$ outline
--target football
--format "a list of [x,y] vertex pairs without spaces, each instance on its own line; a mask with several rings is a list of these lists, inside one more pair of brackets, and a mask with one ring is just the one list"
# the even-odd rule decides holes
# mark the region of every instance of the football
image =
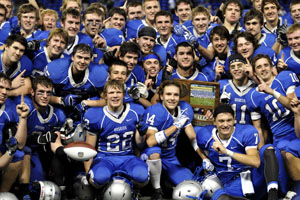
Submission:
[[85,142],[80,141],[76,141],[69,144],[64,147],[64,152],[72,159],[79,161],[86,161],[94,157],[97,153],[96,149],[91,145]]

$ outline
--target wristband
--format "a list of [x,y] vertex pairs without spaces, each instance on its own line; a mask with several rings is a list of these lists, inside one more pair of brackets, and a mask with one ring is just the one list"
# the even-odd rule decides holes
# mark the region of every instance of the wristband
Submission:
[[63,97],[60,97],[60,103],[59,104],[63,106],[65,106],[64,100]]
[[234,154],[234,152],[228,149],[226,149],[226,155],[229,155],[227,156],[232,157]]
[[158,144],[160,144],[164,142],[167,138],[167,137],[164,131],[160,131],[155,133],[155,138]]
[[275,99],[280,99],[278,98],[282,95],[280,93],[274,90],[273,95]]
[[197,151],[198,148],[197,141],[195,138],[191,143],[195,151]]

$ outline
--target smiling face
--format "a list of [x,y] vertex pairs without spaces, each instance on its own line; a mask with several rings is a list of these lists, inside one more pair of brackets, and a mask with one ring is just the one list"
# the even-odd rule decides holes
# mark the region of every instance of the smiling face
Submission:
[[113,64],[111,67],[109,74],[109,79],[112,80],[119,80],[123,82],[124,84],[127,78],[127,70],[126,66],[121,65],[117,65]]
[[254,48],[253,43],[247,40],[243,37],[241,37],[237,39],[237,53],[241,54],[244,58],[246,58],[250,59],[254,52]]
[[191,19],[192,11],[190,4],[183,2],[181,2],[177,7],[177,9],[175,11],[176,17],[177,15],[181,24],[185,22],[186,21]]
[[11,15],[12,8],[12,4],[11,0],[0,0],[0,3],[4,5],[5,6],[7,11],[6,15],[6,19],[9,19]]
[[241,80],[245,78],[246,76],[244,69],[244,63],[240,62],[236,62],[232,63],[229,67],[230,73],[232,76],[233,80]]
[[146,20],[150,21],[154,21],[155,14],[159,11],[160,11],[160,6],[159,1],[155,0],[151,1],[147,1],[144,3],[144,7],[143,7],[145,15]]
[[80,29],[80,17],[75,16],[67,14],[66,18],[64,22],[65,23],[61,23],[62,28],[63,28],[67,31],[68,35],[68,37],[73,38],[77,35]]
[[30,12],[28,13],[24,13],[21,15],[20,22],[21,29],[25,31],[26,33],[30,33],[30,32],[34,31],[35,27],[37,23],[36,14],[35,12]]
[[194,16],[192,22],[196,31],[199,35],[204,34],[207,30],[210,22],[209,18],[206,14],[202,13],[197,14],[195,17]]
[[212,41],[211,42],[213,47],[215,51],[219,54],[225,53],[226,49],[228,45],[228,42],[226,38],[222,38],[220,35],[216,34],[214,34],[212,38]]
[[66,45],[67,45],[65,40],[64,40],[62,36],[58,35],[54,35],[50,40],[47,45],[48,45],[47,48],[50,59],[52,57],[59,57],[63,52],[66,47]]
[[124,61],[127,64],[128,70],[130,73],[137,64],[138,62],[139,55],[135,53],[134,53],[129,52],[125,54],[124,57],[120,57],[120,60]]
[[288,44],[292,49],[295,53],[300,53],[300,29],[297,30],[289,34],[287,34]]
[[55,15],[50,14],[46,14],[43,18],[43,26],[45,31],[49,31],[53,30],[56,26],[57,20]]
[[145,54],[150,52],[154,47],[155,43],[155,39],[149,36],[141,36],[143,37],[138,37],[136,40],[138,45],[139,45],[141,51]]
[[37,84],[37,87],[35,92],[33,91],[31,92],[33,99],[34,97],[34,102],[37,106],[41,107],[45,107],[49,104],[51,96],[52,96],[52,90],[53,88],[49,86],[50,87],[43,86],[45,85]]
[[107,106],[108,106],[110,110],[115,111],[120,111],[122,107],[123,103],[124,94],[122,89],[117,87],[110,86],[107,88],[107,92],[105,98],[107,102]]
[[163,92],[160,96],[161,102],[162,100],[162,104],[172,115],[175,111],[175,109],[178,105],[180,100],[180,88],[174,85],[169,85],[164,87]]
[[229,139],[232,134],[234,130],[234,124],[235,120],[231,113],[224,112],[217,115],[215,119],[214,124],[216,127],[218,132],[221,139]]
[[173,33],[171,33],[173,25],[173,24],[171,20],[170,16],[164,16],[160,15],[162,16],[157,16],[156,18],[155,25],[158,31],[160,36],[165,37],[167,37]]
[[296,23],[300,23],[300,4],[294,4],[296,5],[292,5],[290,9],[290,13],[292,18],[295,24]]
[[8,62],[4,64],[10,65],[19,61],[24,54],[25,50],[25,48],[21,43],[17,42],[13,42],[9,47],[5,45],[5,50],[3,54],[3,59],[4,59]]
[[142,6],[140,5],[134,7],[133,6],[129,7],[128,8],[127,15],[127,19],[129,20],[142,19],[144,16],[142,8]]
[[124,16],[117,13],[115,13],[111,18],[110,20],[111,28],[115,28],[122,31],[123,28],[126,22],[126,21]]
[[72,68],[72,72],[75,74],[78,74],[84,72],[88,67],[90,63],[92,58],[91,57],[90,53],[85,52],[81,51],[77,51],[72,57],[73,64]]
[[193,57],[193,52],[192,47],[187,47],[181,46],[180,48],[179,46],[177,53],[175,54],[175,58],[177,61],[178,67],[182,68],[183,69],[190,69],[193,65],[194,58]]
[[160,65],[159,60],[158,60],[154,58],[149,58],[151,59],[148,59],[143,62],[143,66],[146,73],[147,75],[148,73],[150,77],[156,77],[160,70]]
[[278,10],[276,4],[272,3],[266,3],[264,6],[263,11],[264,17],[266,21],[268,21],[272,22],[276,20],[278,20]]
[[254,69],[257,76],[261,78],[264,82],[269,82],[272,78],[273,80],[272,68],[273,68],[269,62],[266,58],[259,58],[254,64]]

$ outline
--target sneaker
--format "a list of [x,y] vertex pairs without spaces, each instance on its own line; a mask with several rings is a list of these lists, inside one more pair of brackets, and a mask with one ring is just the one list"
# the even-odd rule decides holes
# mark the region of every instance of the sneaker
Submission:
[[268,192],[268,200],[278,200],[278,190],[273,188]]
[[154,189],[151,199],[152,200],[162,200],[162,194],[163,196],[162,189],[160,188],[158,189]]

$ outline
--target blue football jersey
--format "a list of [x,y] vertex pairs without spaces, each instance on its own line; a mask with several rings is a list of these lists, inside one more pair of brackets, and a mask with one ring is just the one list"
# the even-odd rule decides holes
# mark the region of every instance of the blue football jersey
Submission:
[[1,60],[0,65],[0,72],[2,72],[9,76],[9,77],[11,80],[18,76],[23,70],[26,70],[24,74],[24,77],[29,77],[31,76],[33,67],[32,64],[31,60],[25,55],[24,54],[18,62],[17,61],[16,68],[14,70],[13,69],[9,75],[7,72],[3,67],[2,57],[3,51],[0,51],[0,56]]
[[[292,114],[290,110],[286,109],[280,102],[271,95],[267,94],[263,92],[259,92],[257,87],[248,92],[246,97],[247,107],[250,112],[255,111],[259,112],[265,116],[271,128],[274,138],[284,136],[289,134],[289,133],[294,131],[293,123],[294,119]],[[295,73],[288,71],[281,71],[275,78],[272,83],[270,87],[275,90],[281,94],[286,96],[287,91],[298,86],[299,85],[299,81]]]
[[139,105],[131,103],[126,103],[121,114],[117,117],[111,115],[108,110],[108,106],[100,107],[96,107],[88,109],[85,114],[83,121],[84,125],[90,134],[94,134],[97,135],[97,146],[98,156],[103,157],[101,156],[126,155],[133,155],[133,145],[135,137],[136,131],[136,126],[140,121],[144,112],[144,108]]
[[76,36],[75,39],[75,41],[71,44],[67,46],[67,47],[64,51],[65,54],[70,55],[73,53],[74,47],[78,44],[79,44],[83,43],[88,45],[92,48],[94,47],[92,39],[89,35],[79,32]]
[[232,80],[225,79],[219,81],[220,85],[220,95],[224,92],[229,93],[230,95],[229,103],[235,112],[236,123],[241,124],[252,124],[250,113],[247,108],[246,100],[246,96],[249,91],[255,86],[255,83],[249,80],[247,84],[243,89],[238,87],[234,84]]
[[72,61],[68,58],[58,59],[53,61],[46,66],[44,71],[45,75],[52,79],[55,87],[55,95],[62,96],[69,94],[74,94],[83,95],[84,98],[88,98],[99,95],[99,91],[101,91],[105,84],[108,76],[107,72],[104,68],[99,66],[98,64],[90,63],[89,67],[85,71],[83,80],[79,83],[75,83],[72,73]]
[[132,82],[134,84],[136,84],[138,82],[144,83],[145,81],[145,73],[143,69],[140,65],[136,65],[131,72],[127,77],[126,81],[125,83],[127,87],[131,87]]
[[157,42],[165,48],[167,53],[170,54],[171,57],[174,57],[175,53],[175,47],[180,43],[186,41],[185,37],[183,36],[179,36],[173,33],[172,33],[167,42],[165,43],[162,42],[159,36],[157,39]]
[[266,46],[264,47],[273,48],[271,47],[275,44],[276,40],[276,39],[275,35],[266,33],[262,33],[261,37],[258,42],[261,46]]
[[285,62],[288,66],[287,70],[293,71],[295,73],[299,76],[300,74],[300,67],[299,69],[300,62],[300,58],[296,56],[293,50],[289,47],[285,47],[278,55],[280,59],[282,55],[283,52],[284,56],[284,60]]
[[[32,75],[30,76],[35,77],[40,75],[44,75],[44,69],[46,66],[48,64],[53,61],[49,58],[49,56],[48,54],[45,46],[38,51],[33,59],[33,66]],[[65,54],[63,54],[59,57],[62,58],[67,57],[67,55]]]
[[212,137],[213,134],[227,149],[237,153],[246,154],[246,150],[250,148],[257,148],[259,141],[258,131],[251,125],[246,125],[236,124],[234,131],[229,139],[225,145],[221,140],[218,135],[217,130],[214,125],[210,125],[202,127],[195,127],[195,131],[197,136],[197,144],[200,149],[208,151],[208,157],[214,165],[218,176],[223,183],[225,183],[235,177],[241,172],[250,169],[254,169],[251,167],[243,164],[233,159],[229,156],[216,152],[212,147],[214,140]]
[[[144,129],[152,129],[158,132],[166,129],[173,125],[174,119],[178,116],[173,116],[160,102],[149,107],[145,110],[144,118],[143,119],[143,127],[147,127]],[[165,155],[175,154],[175,148],[177,143],[177,139],[180,132],[180,130],[176,130],[172,135],[168,137],[168,139],[163,142],[160,146],[162,149],[162,154]],[[186,124],[190,124],[193,118],[193,111],[192,107],[188,103],[184,101],[180,101],[179,106],[177,106],[177,113],[185,112],[189,117],[190,119],[188,123]]]

